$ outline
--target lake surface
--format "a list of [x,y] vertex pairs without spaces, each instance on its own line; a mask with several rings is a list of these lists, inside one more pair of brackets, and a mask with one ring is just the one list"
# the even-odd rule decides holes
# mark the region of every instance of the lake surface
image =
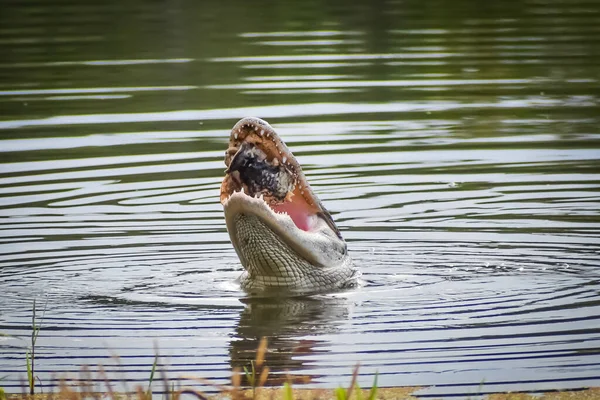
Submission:
[[[128,384],[147,383],[157,347],[169,376],[194,375],[225,383],[233,366],[248,365],[262,335],[269,338],[267,362],[278,380],[287,374],[316,388],[349,384],[353,367],[360,362],[360,385],[369,386],[377,370],[380,386],[435,385],[417,392],[423,396],[471,395],[501,390],[545,390],[600,386],[600,6],[597,1],[539,0],[507,2],[336,1],[289,4],[266,2],[65,2],[55,5],[32,1],[3,2],[0,22],[0,332],[17,337],[0,337],[0,387],[19,393],[26,378],[25,355],[30,336],[33,300],[44,317],[36,348],[36,372],[46,391],[56,377],[77,375],[82,365],[104,365],[109,376]],[[228,238],[218,197],[229,131],[238,119],[250,115],[269,120],[299,159],[313,187],[334,216],[363,275],[364,286],[353,292],[268,302],[246,299],[234,282],[242,269]]]

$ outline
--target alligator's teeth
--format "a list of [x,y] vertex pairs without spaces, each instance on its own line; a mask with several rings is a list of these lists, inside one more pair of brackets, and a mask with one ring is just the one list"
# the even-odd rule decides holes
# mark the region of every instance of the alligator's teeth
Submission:
[[285,155],[282,159],[282,162],[285,164],[287,160],[287,158]]
[[261,129],[260,134],[262,136],[263,136],[265,132],[264,133],[264,129]]
[[234,139],[238,140],[236,139],[238,139],[238,134],[236,131],[234,134]]

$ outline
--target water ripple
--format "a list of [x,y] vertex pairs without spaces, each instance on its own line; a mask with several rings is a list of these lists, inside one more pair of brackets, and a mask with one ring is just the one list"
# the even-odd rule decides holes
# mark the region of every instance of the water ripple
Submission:
[[[104,365],[110,379],[145,384],[158,346],[172,376],[196,374],[226,384],[232,367],[250,365],[260,336],[269,337],[267,360],[274,381],[300,376],[312,386],[332,387],[351,380],[352,366],[360,361],[359,384],[369,386],[377,370],[381,386],[418,385],[422,397],[465,396],[502,390],[550,390],[598,386],[600,334],[600,204],[598,86],[599,11],[593,3],[537,0],[521,4],[470,8],[470,4],[433,7],[416,2],[369,7],[366,3],[331,4],[314,15],[292,3],[285,17],[279,9],[239,3],[237,7],[190,5],[161,8],[147,3],[116,12],[114,5],[65,4],[60,16],[51,7],[12,3],[3,8],[0,74],[2,114],[0,125],[0,332],[12,335],[0,338],[0,377],[7,392],[19,392],[34,298],[45,315],[36,351],[38,377],[47,386],[56,374],[76,376],[81,365]],[[273,301],[245,298],[236,281],[242,269],[227,234],[218,197],[229,128],[247,114],[268,119],[297,156],[312,185],[335,218],[363,275],[362,287],[343,293]],[[225,22],[262,20],[261,26]]]

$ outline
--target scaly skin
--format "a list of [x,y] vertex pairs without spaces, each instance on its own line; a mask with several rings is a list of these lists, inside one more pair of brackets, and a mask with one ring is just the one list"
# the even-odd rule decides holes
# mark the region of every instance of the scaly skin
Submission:
[[226,175],[222,183],[220,197],[230,238],[245,271],[240,278],[241,287],[251,295],[268,296],[292,296],[328,292],[356,286],[360,274],[353,266],[347,251],[347,246],[332,218],[311,189],[296,159],[268,123],[257,118],[244,118],[233,127],[225,157]]

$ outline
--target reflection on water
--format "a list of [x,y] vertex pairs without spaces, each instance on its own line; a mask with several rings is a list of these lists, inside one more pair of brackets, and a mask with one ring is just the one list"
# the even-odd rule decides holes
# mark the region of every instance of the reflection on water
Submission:
[[[318,338],[323,335],[339,333],[338,323],[347,319],[350,305],[346,298],[320,296],[309,298],[283,299],[276,302],[266,299],[249,299],[243,300],[246,306],[242,313],[233,339],[230,345],[231,364],[233,368],[246,366],[256,359],[257,344],[262,337],[271,338],[268,343],[265,364],[269,367],[271,378],[267,380],[266,385],[281,384],[290,379],[296,383],[309,383],[314,381],[316,377],[310,373],[311,365],[310,358],[330,351],[318,349],[326,346],[326,342]],[[302,371],[302,374],[294,374],[293,371]]]
[[[354,364],[361,362],[360,385],[370,385],[377,370],[381,385],[436,386],[419,393],[433,396],[509,390],[563,389],[599,385],[600,311],[600,189],[599,74],[600,6],[588,1],[459,2],[409,2],[326,2],[308,8],[300,4],[204,4],[186,1],[164,7],[143,2],[90,4],[66,3],[60,7],[18,2],[4,4],[0,19],[0,206],[0,332],[18,337],[0,337],[0,375],[8,392],[20,392],[34,297],[46,310],[36,352],[38,377],[47,386],[55,374],[76,374],[80,366],[104,364],[110,377],[145,383],[158,346],[171,376],[197,375],[225,383],[233,366],[249,365],[261,336],[269,337],[268,364],[275,384],[289,374],[314,386],[348,384]],[[248,114],[269,120],[296,154],[313,186],[340,226],[365,280],[362,289],[340,295],[267,302],[244,298],[235,281],[241,268],[227,237],[218,195],[229,128]]]

